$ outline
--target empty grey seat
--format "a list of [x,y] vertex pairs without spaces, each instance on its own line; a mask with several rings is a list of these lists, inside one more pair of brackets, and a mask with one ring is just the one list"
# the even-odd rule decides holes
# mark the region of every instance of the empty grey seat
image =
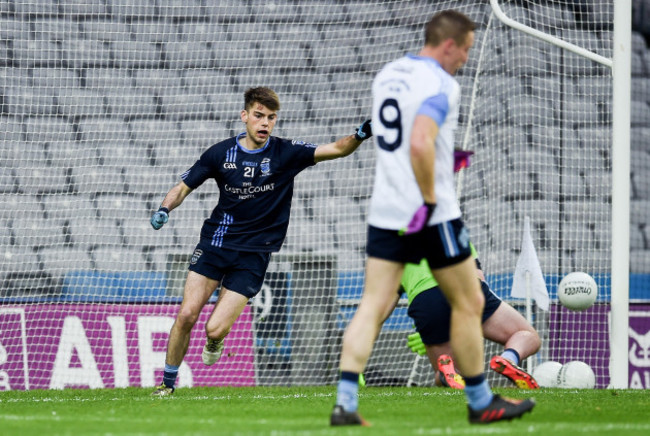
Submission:
[[643,250],[632,250],[630,254],[630,273],[647,273],[650,269],[650,249]]
[[133,41],[121,40],[119,41],[113,41],[110,43],[113,62],[120,68],[156,68],[160,66],[161,60],[161,54],[160,50],[155,44],[141,41]]
[[[307,23],[300,23],[284,25],[277,29],[274,38],[282,42],[300,43],[305,46],[309,46],[313,47],[313,44],[320,41],[321,35],[317,27],[311,24],[320,20],[332,20],[332,16],[318,16],[312,15],[307,18]],[[327,7],[328,1],[326,5],[314,1],[300,5],[303,9],[303,16],[307,17],[304,11],[307,7],[313,11]],[[342,7],[338,5],[333,8]]]
[[43,160],[43,163],[31,163],[29,171],[17,171],[17,178],[18,188],[20,192],[28,194],[43,194],[64,193],[71,192],[72,188],[67,179],[65,170],[60,167],[52,167],[45,165]]
[[343,45],[354,46],[358,45],[360,41],[366,41],[369,37],[368,30],[360,26],[356,26],[348,24],[336,24],[325,26],[321,29],[322,34],[321,39],[323,41],[328,41],[333,45]]
[[631,111],[630,113],[632,126],[646,127],[650,126],[650,106],[644,101],[631,101]]
[[85,73],[85,84],[88,89],[99,90],[106,92],[115,91],[126,93],[135,92],[130,89],[133,88],[134,80],[126,70],[113,68],[88,68]]
[[130,32],[134,40],[142,42],[153,43],[167,43],[177,41],[179,36],[178,29],[178,25],[174,22],[163,19],[161,20],[144,21],[142,20],[132,21],[129,26]]
[[182,81],[179,71],[158,69],[143,69],[141,70],[137,70],[133,75],[136,88],[141,92],[145,92],[151,94],[161,94],[166,90],[171,89],[182,90]]
[[227,93],[219,95],[211,95],[207,97],[212,106],[213,115],[220,120],[230,121],[231,120],[238,115],[243,108],[243,96],[231,93]]
[[109,42],[113,41],[128,40],[132,39],[129,26],[126,21],[122,20],[106,19],[99,19],[97,20],[85,20],[81,22],[81,27],[84,37],[88,39]]
[[224,68],[239,68],[244,69],[257,67],[259,63],[258,55],[257,44],[251,42],[235,39],[231,40],[218,40],[213,43],[215,55],[215,62],[217,67]]
[[63,60],[75,68],[108,66],[111,61],[111,53],[108,46],[101,41],[84,39],[67,39],[61,42]]
[[[17,39],[28,39],[30,31],[30,23],[16,18],[1,16],[0,19],[0,39],[7,41]],[[0,11],[2,11],[2,6],[0,6]]]
[[175,121],[142,119],[137,119],[130,122],[130,129],[133,140],[133,143],[141,147],[145,146],[145,144],[149,144],[153,145],[157,148],[164,144],[178,145],[181,140],[178,123]]
[[345,251],[362,252],[366,245],[366,241],[367,225],[365,221],[357,217],[358,218],[344,219],[337,221],[334,228],[336,229],[335,236],[338,248]]
[[331,177],[329,167],[323,164],[319,164],[303,171],[296,177],[294,187],[294,193],[299,196],[316,197],[322,197],[330,194],[331,186]]
[[216,39],[222,39],[226,38],[227,32],[227,25],[218,22],[214,21],[208,21],[198,22],[194,21],[182,22],[178,24],[178,29],[177,36],[184,41],[188,41],[208,43],[212,43]]
[[12,227],[15,244],[19,246],[36,248],[41,247],[45,247],[62,246],[65,242],[62,224],[53,220],[47,220],[44,215],[39,217],[23,217],[12,220]]
[[57,90],[67,88],[78,88],[80,84],[78,74],[73,70],[58,68],[34,68],[32,71],[32,80],[34,87],[41,88],[52,88]]
[[587,225],[583,223],[568,223],[563,223],[561,236],[564,249],[567,249],[587,252],[592,249],[596,248],[596,242],[593,234]]
[[327,197],[317,203],[314,208],[318,215],[317,219],[327,221],[334,224],[345,221],[361,221],[363,215],[359,203],[348,197]]
[[330,71],[338,69],[347,68],[350,64],[354,64],[359,60],[359,56],[353,46],[344,44],[332,44],[327,41],[313,43],[312,51],[313,55],[311,59],[312,65],[322,71]]
[[306,46],[302,42],[284,41],[274,42],[272,45],[264,46],[264,42],[259,50],[260,58],[260,66],[266,68],[308,68]]
[[305,220],[291,220],[289,227],[287,237],[285,244],[285,250],[289,252],[304,252],[327,253],[335,253],[335,248],[332,233],[328,225],[324,222]]
[[107,220],[114,219],[121,220],[123,225],[123,221],[141,221],[148,222],[152,212],[148,204],[137,197],[133,196],[114,194],[108,194],[97,198],[96,201],[99,206],[98,208],[99,216]]
[[72,170],[72,177],[74,184],[77,193],[90,196],[101,194],[119,193],[123,193],[125,189],[125,185],[122,175],[122,168],[114,167],[74,167]]
[[228,136],[228,127],[226,123],[220,121],[210,120],[185,120],[180,123],[180,129],[183,146],[188,154],[193,152],[192,159],[198,159],[200,150],[205,150],[210,146],[224,139]]
[[87,251],[74,248],[60,247],[51,247],[45,248],[39,251],[39,257],[42,262],[45,271],[54,277],[63,277],[68,271],[77,270],[91,270],[93,267],[91,256]]
[[42,269],[37,256],[30,247],[22,247],[15,245],[13,246],[4,246],[0,248],[0,273],[6,276],[12,274],[27,274],[31,273],[35,274]]
[[169,89],[161,94],[160,98],[162,111],[168,119],[180,119],[197,118],[210,113],[210,105],[205,96],[193,90],[189,91],[185,89]]
[[356,101],[349,98],[349,92],[339,91],[334,91],[324,96],[312,96],[310,103],[311,108],[310,113],[313,118],[318,120],[329,119],[348,119],[357,122],[360,118],[363,112]]
[[0,193],[4,194],[8,194],[13,193],[16,189],[16,178],[11,168],[7,167],[0,167]]
[[85,119],[79,121],[78,125],[82,140],[90,143],[101,142],[109,142],[107,141],[127,143],[130,139],[130,135],[127,123],[118,119],[104,119]]
[[248,20],[252,12],[248,4],[237,0],[224,0],[217,2],[206,2],[205,9],[206,16],[209,16],[213,18],[226,16],[230,17],[233,21],[238,22],[242,20]]
[[29,117],[24,120],[24,139],[28,142],[44,142],[67,141],[74,141],[76,135],[72,124],[65,119],[54,117]]
[[174,42],[169,42],[164,45],[165,60],[170,69],[176,70],[181,69],[206,68],[211,67],[214,59],[214,53],[211,47],[205,43],[200,41],[178,41]]
[[140,147],[136,144],[131,144],[128,142],[114,142],[110,143],[106,142],[101,142],[97,144],[99,149],[100,161],[103,166],[120,168],[125,167],[143,167],[148,165],[152,162],[146,147]]
[[77,167],[89,167],[98,165],[99,163],[97,152],[97,144],[81,141],[55,141],[47,144],[47,155],[53,167],[62,168],[67,172],[68,168]]
[[90,219],[98,217],[96,205],[89,197],[78,195],[50,195],[44,196],[42,202],[45,213],[48,220],[55,220],[62,224],[74,218],[88,218]]
[[637,225],[641,224],[650,225],[650,201],[647,199],[633,199],[630,203],[630,222]]
[[[49,15],[58,14],[58,3],[50,2],[19,2],[13,2],[14,10],[15,14],[19,16],[24,15]],[[21,19],[25,19],[22,16]]]
[[205,12],[202,0],[158,0],[158,10],[162,18],[171,21],[179,21],[186,20],[197,21],[205,17]]
[[127,18],[136,18],[140,19],[145,18],[152,18],[156,16],[156,0],[145,0],[134,2],[131,0],[107,0],[107,4],[110,8],[114,20],[124,20]]
[[[224,72],[210,69],[209,70],[201,69],[188,69],[181,72],[181,81],[183,88],[188,90],[191,92],[199,93],[203,95],[218,95],[231,89],[230,77]],[[243,90],[242,92],[242,107],[243,105]]]
[[648,244],[647,237],[645,233],[645,226],[631,225],[630,228],[630,250],[646,250]]
[[81,250],[86,251],[96,246],[122,246],[124,242],[119,230],[114,219],[109,219],[93,218],[85,216],[75,216],[70,219],[68,229],[71,241],[74,247]]
[[43,66],[57,66],[61,60],[61,51],[55,41],[47,40],[19,39],[13,40],[13,47],[14,63],[21,68]]
[[[124,236],[126,245],[131,249],[141,250],[145,247],[151,247],[155,246],[164,247],[171,247],[174,243],[175,232],[173,228],[163,228],[165,230],[157,231],[152,228],[148,218],[137,218],[134,216],[129,219],[123,220],[120,226]],[[196,234],[198,237],[198,230]]]
[[147,271],[147,266],[141,251],[137,250],[126,249],[121,247],[108,247],[102,246],[93,250],[91,255],[97,270],[106,271]]
[[126,92],[122,90],[114,90],[107,93],[105,97],[107,104],[107,114],[112,117],[121,118],[144,117],[149,117],[155,115],[157,110],[156,102],[153,96],[145,93],[140,90],[134,92],[127,90]]
[[126,166],[124,169],[124,176],[127,187],[125,194],[138,195],[147,195],[156,194],[162,196],[170,189],[180,181],[179,175],[183,170],[176,171],[176,166],[171,170],[161,166]]
[[19,116],[34,115],[51,115],[56,114],[57,108],[54,90],[46,88],[28,88],[8,88],[4,90],[4,110],[11,115]]
[[203,148],[197,147],[187,144],[180,145],[181,144],[168,144],[156,147],[154,151],[155,155],[156,168],[159,168],[163,171],[170,171],[177,180],[181,173],[188,169],[193,165],[195,161],[199,159],[201,152],[211,144],[207,145]]
[[650,174],[646,171],[644,172],[638,172],[632,174],[632,189],[633,194],[636,198],[643,199],[650,199]]
[[70,88],[59,90],[57,98],[59,112],[69,117],[78,118],[85,118],[98,117],[104,115],[105,111],[103,97],[98,91],[87,89]]
[[44,211],[41,201],[34,195],[4,195],[0,196],[0,218],[9,221],[16,219],[21,219],[24,217],[30,218],[43,217]]
[[593,224],[602,223],[611,224],[611,205],[599,201],[595,201],[591,198],[584,199],[565,202],[564,209],[564,221],[574,223]]

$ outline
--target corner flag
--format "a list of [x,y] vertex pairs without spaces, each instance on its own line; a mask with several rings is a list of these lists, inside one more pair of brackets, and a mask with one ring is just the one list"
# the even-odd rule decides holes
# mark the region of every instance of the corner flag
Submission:
[[520,255],[517,261],[513,279],[513,285],[511,291],[511,296],[515,298],[526,298],[527,294],[531,296],[542,310],[548,311],[549,307],[549,295],[536,252],[530,233],[530,221],[527,215],[524,221],[524,230]]

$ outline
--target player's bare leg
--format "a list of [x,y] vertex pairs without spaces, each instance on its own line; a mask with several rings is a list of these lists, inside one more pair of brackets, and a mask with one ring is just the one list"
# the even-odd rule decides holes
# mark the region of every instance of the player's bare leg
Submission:
[[528,389],[536,389],[540,387],[531,375],[519,366],[524,359],[538,351],[541,345],[541,340],[537,332],[516,309],[506,304],[501,304],[492,316],[483,324],[484,334],[486,338],[505,345],[506,350],[501,355],[492,357],[490,364],[491,369],[513,381],[519,388]]
[[233,325],[244,309],[249,299],[242,295],[226,288],[222,287],[215,307],[206,325],[206,343],[202,352],[202,359],[205,365],[212,365],[218,361],[223,351],[223,341],[231,329]]
[[483,338],[481,324],[481,316],[484,304],[484,297],[479,284],[475,276],[475,262],[469,258],[462,262],[445,268],[432,270],[451,307],[450,343],[458,366],[465,379],[466,385],[465,391],[468,401],[469,419],[470,423],[488,423],[518,417],[531,410],[535,404],[532,399],[520,400],[513,400],[492,394],[483,373],[484,359],[483,352]]
[[331,417],[330,425],[369,425],[358,413],[358,375],[362,373],[370,356],[375,341],[385,320],[394,309],[397,291],[403,270],[403,264],[370,257],[366,264],[365,286],[362,298],[355,314],[344,334],[340,366],[342,378],[337,391],[337,402]]
[[163,383],[152,394],[159,396],[165,396],[173,393],[176,376],[179,368],[187,352],[192,329],[199,317],[201,311],[220,282],[210,279],[190,270],[185,283],[183,299],[175,321],[171,329],[167,346]]
[[469,257],[460,263],[443,268],[436,269],[431,271],[439,282],[440,287],[451,307],[450,344],[453,351],[453,355],[460,372],[467,377],[472,377],[483,373],[484,363],[481,317],[484,304],[484,298],[478,281],[476,277],[475,261]]

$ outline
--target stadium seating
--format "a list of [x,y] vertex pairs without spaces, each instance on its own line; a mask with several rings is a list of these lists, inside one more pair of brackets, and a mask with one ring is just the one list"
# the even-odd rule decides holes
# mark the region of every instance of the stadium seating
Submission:
[[[186,0],[68,0],[61,2],[7,2],[9,9],[0,16],[0,56],[7,60],[0,68],[1,118],[0,157],[5,164],[0,171],[0,242],[29,266],[59,277],[69,269],[59,258],[70,258],[81,270],[104,267],[164,270],[168,252],[189,252],[197,242],[197,230],[219,199],[213,184],[187,199],[164,232],[152,232],[147,220],[162,196],[210,144],[243,130],[237,115],[242,108],[242,93],[251,86],[271,86],[281,94],[283,111],[276,135],[322,144],[349,133],[370,113],[370,83],[377,68],[390,59],[419,47],[421,18],[396,1],[371,6],[365,1],[342,2],[275,0],[254,11],[250,2]],[[471,149],[487,143],[501,148],[510,167],[496,176],[490,167],[476,165],[464,180],[461,197],[468,224],[485,215],[520,230],[524,216],[531,215],[531,230],[539,244],[540,256],[550,263],[561,253],[571,265],[582,248],[598,252],[609,232],[598,223],[609,220],[611,164],[608,110],[611,88],[602,66],[503,27],[484,33],[491,12],[488,3],[462,0],[472,18],[478,22],[477,40],[488,35],[481,72],[490,79],[477,81],[462,70],[458,77],[464,96],[461,108],[462,119],[469,114],[472,91],[492,104],[473,106],[474,133],[482,139],[466,145]],[[365,214],[372,186],[367,183],[350,183],[350,174],[374,167],[374,148],[366,144],[340,164],[324,163],[304,171],[297,179],[287,251],[334,252],[351,264],[362,264]],[[632,32],[632,224],[633,270],[647,267],[647,232],[650,189],[650,55],[643,34]],[[560,36],[579,45],[604,44],[610,35],[611,11],[592,1],[580,5],[582,17],[600,17],[588,40],[574,11],[551,1],[524,7],[518,1],[503,5],[508,15],[525,21],[544,17],[545,26],[566,28]],[[516,254],[488,241],[495,270],[510,268]],[[253,11],[265,14],[254,35],[234,33],[240,23],[249,21]],[[547,75],[547,65],[563,56],[563,75]],[[558,201],[562,200],[566,229],[549,223],[558,214]],[[338,20],[361,16],[358,25],[341,25]],[[114,261],[115,255],[133,257],[133,265]],[[385,17],[374,23],[362,21],[365,14]],[[467,70],[473,71],[480,59],[470,56]],[[41,231],[35,223],[47,216],[48,224]],[[558,232],[570,237],[559,247]],[[384,42],[395,44],[395,52],[386,51]],[[153,249],[160,240],[170,251]],[[587,224],[577,225],[578,217],[589,216]],[[520,66],[506,74],[503,65]],[[560,133],[561,122],[574,128]],[[306,25],[303,15],[319,25]],[[394,20],[408,27],[393,28]],[[12,268],[28,270],[12,261]],[[487,175],[497,182],[484,184]]]

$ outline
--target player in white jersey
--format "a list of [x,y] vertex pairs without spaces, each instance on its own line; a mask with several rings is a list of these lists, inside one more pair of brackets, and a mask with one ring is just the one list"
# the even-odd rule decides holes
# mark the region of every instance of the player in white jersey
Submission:
[[358,413],[358,380],[366,365],[382,325],[393,309],[395,294],[399,286],[405,263],[417,263],[426,259],[451,308],[450,341],[457,365],[465,377],[470,423],[487,423],[520,416],[534,407],[533,400],[516,401],[493,394],[484,376],[484,359],[481,320],[484,298],[475,275],[475,265],[472,259],[468,233],[462,221],[454,186],[454,134],[458,121],[460,88],[453,75],[465,63],[474,40],[474,24],[467,16],[455,11],[444,11],[435,15],[426,25],[424,46],[417,55],[408,55],[385,66],[377,75],[373,83],[373,133],[378,150],[375,185],[370,208],[364,294],[356,312],[344,334],[340,365],[341,375],[337,390],[337,399],[330,421],[331,425],[368,425]]

